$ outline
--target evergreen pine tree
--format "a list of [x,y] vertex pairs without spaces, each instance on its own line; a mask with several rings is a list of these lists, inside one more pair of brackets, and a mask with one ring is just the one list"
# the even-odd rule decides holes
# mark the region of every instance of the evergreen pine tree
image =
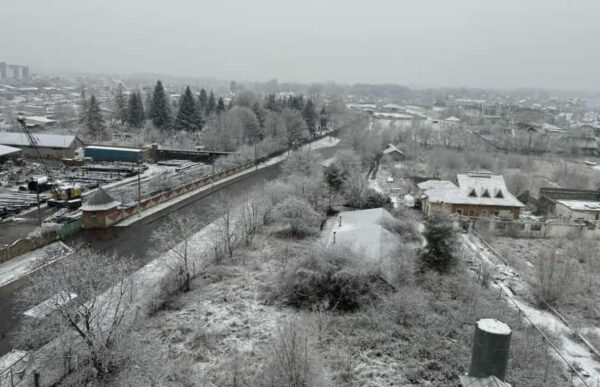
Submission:
[[211,114],[216,111],[216,99],[214,94],[212,90],[211,90],[207,103],[205,112],[205,116],[207,117]]
[[455,252],[456,248],[456,235],[451,221],[448,216],[438,213],[429,216],[426,220],[424,235],[426,239],[427,243],[420,256],[420,271],[424,272],[431,269],[441,272],[447,272],[453,267],[456,262]]
[[258,103],[260,102],[255,102],[252,107],[252,109],[256,116],[258,120],[260,127],[260,128],[264,128],[264,125],[267,113],[263,107]]
[[114,119],[118,121],[122,124],[126,123],[127,117],[127,104],[125,98],[123,85],[120,82],[114,92]]
[[292,97],[291,95],[288,101],[288,107],[297,110],[301,112],[304,110],[304,97],[301,95],[295,96],[297,95],[293,95]]
[[226,109],[226,107],[224,101],[222,97],[219,97],[217,104],[216,111],[217,114],[219,114],[225,111]]
[[303,117],[306,123],[308,129],[311,136],[314,136],[316,132],[316,110],[314,105],[311,99],[308,99],[304,107],[303,112]]
[[86,118],[85,123],[86,128],[91,137],[98,139],[102,138],[104,133],[105,126],[104,125],[104,120],[101,114],[101,111],[99,103],[94,95],[92,95],[89,101],[87,109],[87,114]]
[[130,126],[138,128],[143,126],[145,120],[145,116],[143,104],[141,96],[139,92],[134,92],[129,95],[127,110],[127,122]]
[[81,124],[85,124],[87,119],[89,103],[86,99],[85,95],[85,91],[81,91],[81,101],[79,109],[79,123]]
[[281,109],[280,101],[277,98],[275,94],[269,94],[265,97],[264,106],[267,110],[279,112]]
[[145,115],[145,119],[147,120],[151,120],[150,113],[152,105],[152,95],[149,93],[148,92],[145,96],[144,107]]
[[328,114],[325,108],[325,106],[323,106],[320,112],[319,117],[319,121],[320,129],[321,131],[327,129],[328,121]]
[[205,114],[207,105],[208,105],[208,96],[206,91],[203,87],[200,92],[200,94],[198,98],[198,107],[199,111]]
[[193,95],[188,85],[185,91],[179,102],[179,110],[174,125],[174,130],[198,131],[202,129],[202,121],[201,116],[197,110],[197,107]]
[[164,130],[169,128],[171,123],[171,111],[167,97],[163,86],[161,81],[159,80],[156,85],[153,93],[150,114],[151,119],[155,127],[159,128]]

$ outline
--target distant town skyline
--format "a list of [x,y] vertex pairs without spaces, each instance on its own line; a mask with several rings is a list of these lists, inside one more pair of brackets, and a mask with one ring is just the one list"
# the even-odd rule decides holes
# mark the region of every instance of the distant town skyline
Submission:
[[30,66],[33,72],[61,72],[66,71],[121,74],[158,73],[182,76],[259,81],[275,78],[283,82],[389,83],[426,87],[535,88],[573,90],[600,90],[600,52],[593,49],[592,36],[600,36],[600,26],[595,19],[600,10],[600,1],[584,0],[575,3],[564,0],[537,1],[493,0],[358,1],[354,0],[255,1],[227,0],[209,3],[176,0],[166,3],[155,0],[144,0],[83,2],[75,0],[27,0],[4,5],[0,18],[0,33],[4,36],[0,61]]

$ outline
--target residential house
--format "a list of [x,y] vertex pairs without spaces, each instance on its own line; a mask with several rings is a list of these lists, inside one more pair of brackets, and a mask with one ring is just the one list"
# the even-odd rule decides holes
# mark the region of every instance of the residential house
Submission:
[[386,156],[390,158],[395,161],[400,161],[405,159],[406,157],[405,153],[392,144],[390,143],[387,148],[383,150],[383,154],[384,158]]
[[457,184],[445,182],[440,182],[438,186],[428,182],[430,188],[424,191],[421,197],[421,206],[424,213],[430,215],[436,212],[441,212],[449,214],[457,214],[472,217],[494,216],[518,219],[523,205],[507,188],[502,175],[494,175],[488,171],[471,171],[466,174],[457,175]]

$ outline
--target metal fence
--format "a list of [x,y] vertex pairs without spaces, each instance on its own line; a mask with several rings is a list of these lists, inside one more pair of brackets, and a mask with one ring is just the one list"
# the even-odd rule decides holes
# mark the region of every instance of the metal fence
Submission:
[[[503,299],[516,309],[523,326],[526,325],[534,329],[542,345],[547,346],[549,351],[554,352],[559,360],[565,364],[570,375],[571,383],[575,382],[576,378],[583,386],[590,387],[596,387],[600,386],[600,380],[595,380],[592,385],[581,373],[575,364],[571,363],[550,339],[528,316],[513,298],[512,295],[506,292],[499,282],[490,271],[482,266],[481,268],[484,273],[499,289],[498,298]],[[481,241],[492,253],[495,256],[507,266],[509,266],[507,262],[484,240],[474,231],[468,234],[468,238],[472,238],[473,235]],[[545,370],[545,376],[550,366],[550,359],[548,359]],[[467,253],[473,257],[477,254],[465,248]],[[535,339],[533,345],[535,345]]]

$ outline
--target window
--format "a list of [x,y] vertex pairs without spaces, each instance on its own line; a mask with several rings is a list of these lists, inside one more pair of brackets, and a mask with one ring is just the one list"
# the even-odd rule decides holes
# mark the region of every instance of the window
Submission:
[[462,209],[457,209],[456,212],[458,215],[462,215],[463,212]]
[[469,194],[469,197],[477,197],[477,195],[475,189],[474,188],[472,189],[471,190]]
[[488,190],[489,189],[485,189],[482,195],[482,197],[490,198],[490,194]]
[[495,197],[498,198],[504,198],[504,196],[501,190],[498,190],[498,191]]
[[533,224],[530,226],[530,230],[533,231],[541,231],[541,224]]
[[494,216],[499,216],[499,212],[500,211],[496,210],[492,213],[494,213]]
[[474,217],[476,213],[477,212],[473,209],[469,209],[469,213],[468,211],[470,217]]
[[486,217],[490,214],[489,213],[487,209],[485,209],[481,211],[481,216]]

